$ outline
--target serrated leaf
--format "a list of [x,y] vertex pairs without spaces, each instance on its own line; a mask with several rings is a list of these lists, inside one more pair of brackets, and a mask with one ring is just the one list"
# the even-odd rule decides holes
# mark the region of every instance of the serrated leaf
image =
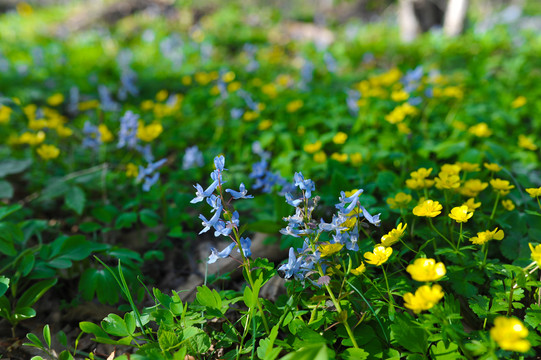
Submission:
[[300,349],[279,359],[281,360],[329,360],[329,352],[327,346],[323,344],[324,345],[318,345],[306,347]]
[[164,351],[169,351],[180,345],[179,341],[179,337],[174,331],[166,330],[161,327],[158,331],[158,341],[160,348]]
[[344,360],[363,360],[367,359],[370,355],[369,353],[362,349],[358,348],[349,348],[344,351],[343,356]]
[[461,354],[457,351],[459,346],[451,342],[447,348],[443,342],[444,341],[439,341],[436,345],[431,347],[430,351],[432,359],[441,360],[455,360],[461,358]]
[[537,329],[541,328],[541,306],[540,306],[536,304],[532,304],[529,309],[526,310],[526,315],[524,319],[525,322],[534,328],[538,328]]
[[83,212],[86,201],[86,196],[84,192],[80,187],[76,186],[71,186],[68,190],[65,197],[65,203],[67,207],[75,211],[79,216]]
[[397,343],[409,351],[416,353],[425,354],[428,347],[428,337],[426,331],[423,329],[416,323],[410,319],[404,314],[396,314],[395,321],[391,326],[393,336]]
[[158,225],[160,221],[160,218],[158,214],[154,211],[150,209],[144,209],[139,212],[139,216],[142,223],[147,226],[150,227],[154,227]]
[[12,204],[14,205],[4,206],[0,207],[0,220],[4,219],[4,218],[13,213],[21,209],[23,207],[19,204]]

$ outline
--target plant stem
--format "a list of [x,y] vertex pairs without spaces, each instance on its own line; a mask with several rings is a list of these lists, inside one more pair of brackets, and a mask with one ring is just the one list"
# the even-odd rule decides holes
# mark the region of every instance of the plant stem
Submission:
[[450,244],[453,249],[457,252],[458,252],[458,250],[452,242],[437,230],[433,224],[432,220],[429,216],[428,219],[428,221],[431,228],[441,237],[448,243]]
[[496,198],[491,215],[489,221],[489,226],[492,221],[494,217],[497,207],[500,198],[500,194],[498,191]]
[[394,307],[394,301],[390,291],[390,289],[387,276],[386,273],[385,269],[382,265],[382,269],[386,285],[388,295],[390,302],[391,307]]
[[[325,287],[331,299],[339,314],[341,314],[343,310],[342,310],[339,302],[334,295],[334,294],[328,284],[325,284]],[[354,348],[359,348],[354,336],[353,332],[350,327],[349,324],[346,319],[343,323],[345,327],[349,337],[352,342]],[[324,274],[320,264],[318,263],[317,265],[320,276],[324,276]]]

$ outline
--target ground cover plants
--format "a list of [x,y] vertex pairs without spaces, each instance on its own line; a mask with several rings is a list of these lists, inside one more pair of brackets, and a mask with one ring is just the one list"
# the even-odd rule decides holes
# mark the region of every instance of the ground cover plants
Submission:
[[[79,5],[36,8],[24,3],[0,16],[0,310],[1,352],[5,358],[106,359],[522,359],[538,357],[541,340],[541,177],[539,144],[541,103],[541,41],[534,32],[514,31],[503,24],[482,35],[471,29],[454,40],[433,32],[406,46],[398,41],[396,32],[383,25],[331,24],[334,40],[328,43],[302,39],[289,33],[275,8],[256,9],[235,2],[208,10],[186,5],[128,15],[113,23],[69,30],[69,18],[82,9]],[[199,274],[202,280],[195,290],[186,288],[189,275]],[[274,243],[284,256],[267,253]]]

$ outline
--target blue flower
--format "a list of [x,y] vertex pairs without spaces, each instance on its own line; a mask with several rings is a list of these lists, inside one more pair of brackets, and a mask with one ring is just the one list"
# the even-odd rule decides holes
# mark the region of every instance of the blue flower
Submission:
[[340,216],[333,215],[333,218],[331,223],[325,223],[322,218],[319,225],[320,230],[329,232],[333,231],[339,232],[346,229],[348,228],[341,225],[348,219],[346,217],[339,215]]
[[373,216],[370,214],[368,212],[363,206],[359,207],[361,208],[363,216],[372,224],[379,227],[380,225],[380,215],[382,214],[378,214],[374,216]]
[[136,181],[140,181],[144,179],[143,190],[144,191],[148,192],[153,185],[157,182],[160,176],[159,172],[156,172],[156,170],[165,164],[168,159],[164,158],[154,163],[149,163],[146,168],[139,166],[139,173]]
[[187,148],[184,155],[182,168],[183,170],[187,170],[195,167],[199,167],[203,166],[204,162],[203,155],[201,151],[199,150],[197,146],[193,146]]
[[285,193],[286,203],[294,207],[297,207],[300,203],[301,205],[303,198],[294,200],[292,195],[289,193]]
[[289,250],[289,256],[287,264],[282,264],[278,269],[278,271],[284,271],[284,279],[289,279],[293,276],[298,279],[302,279],[304,276],[300,269],[301,261],[296,258],[293,246]]
[[223,155],[218,155],[220,156],[216,156],[214,160],[214,163],[216,170],[221,171],[219,172],[224,171],[225,161],[225,159]]
[[[241,237],[240,240],[241,247],[245,257],[247,257],[251,256],[251,243],[252,243],[250,238],[245,238]],[[238,249],[239,254],[240,253],[240,249]]]
[[303,231],[295,228],[295,226],[289,225],[287,225],[286,228],[280,230],[280,233],[284,235],[290,235],[294,237],[301,237],[298,235],[303,234]]
[[[359,197],[362,193],[363,191],[364,190],[360,189],[350,196],[346,197],[344,192],[342,191],[339,199],[340,203],[335,205],[335,207],[339,210],[341,214],[346,215],[350,213],[357,206]],[[349,203],[349,205],[346,204]]]
[[202,221],[202,225],[206,226],[201,230],[199,234],[201,234],[210,230],[210,228],[215,226],[218,222],[222,211],[222,207],[219,207],[215,212],[211,219],[207,220],[204,215],[200,214],[199,217]]
[[208,196],[203,189],[200,184],[193,185],[196,190],[196,197],[189,202],[191,203],[197,203],[202,201]]
[[231,226],[226,225],[225,221],[219,220],[214,226],[215,231],[214,234],[215,237],[224,236],[229,236],[229,235],[232,231],[232,230]]
[[315,185],[313,181],[309,179],[305,180],[301,172],[296,172],[294,176],[295,186],[296,186],[300,187],[298,188],[305,191],[305,195],[306,199],[311,197],[311,192],[315,190]]
[[92,125],[89,121],[86,121],[85,123],[82,131],[85,136],[84,140],[83,138],[82,146],[86,148],[90,148],[95,149],[100,146],[101,140],[101,134],[97,126]]
[[120,120],[120,128],[118,136],[119,140],[117,147],[120,148],[127,147],[131,149],[136,148],[137,143],[138,139],[137,137],[138,121],[139,116],[131,111],[127,111]]
[[245,198],[243,199],[253,198],[253,196],[251,195],[247,195],[247,189],[246,189],[244,184],[242,182],[240,185],[239,192],[236,191],[231,189],[226,189],[225,191],[231,194],[232,196],[235,200],[238,199]]
[[230,254],[236,244],[233,242],[223,250],[219,253],[216,248],[211,248],[211,254],[207,263],[211,264],[217,261],[218,258],[225,258],[229,257]]
[[214,209],[212,211],[211,209],[211,213],[219,209],[218,208],[222,207],[221,198],[213,194],[210,195],[210,196],[206,198],[207,203]]

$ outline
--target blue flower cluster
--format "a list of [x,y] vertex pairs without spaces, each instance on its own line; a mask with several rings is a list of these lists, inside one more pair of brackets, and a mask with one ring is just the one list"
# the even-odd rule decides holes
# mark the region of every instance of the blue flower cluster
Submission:
[[[196,197],[189,202],[194,203],[198,203],[206,200],[207,204],[211,206],[211,212],[212,216],[208,219],[202,214],[198,215],[202,221],[203,229],[198,233],[201,234],[206,232],[213,228],[215,237],[222,236],[229,236],[233,241],[230,245],[219,253],[215,248],[211,248],[211,254],[207,263],[213,263],[219,258],[224,258],[228,257],[233,249],[237,246],[239,253],[241,250],[245,258],[251,256],[251,239],[239,237],[239,212],[228,209],[229,201],[225,203],[222,184],[226,183],[222,180],[222,175],[225,170],[225,159],[223,155],[214,158],[215,169],[210,175],[213,182],[205,189],[199,184],[194,185],[196,192]],[[241,183],[238,191],[231,189],[225,189],[225,193],[229,193],[233,200],[254,198],[247,194],[247,190],[244,184]]]
[[294,190],[294,185],[289,182],[278,173],[271,172],[268,168],[268,160],[270,157],[270,153],[263,150],[259,142],[254,142],[252,146],[252,152],[260,156],[261,160],[252,165],[252,171],[249,176],[250,178],[255,179],[254,189],[261,189],[262,192],[266,193],[270,193],[275,185],[281,186],[281,191],[278,193],[281,195]]
[[[301,198],[296,198],[290,193],[285,194],[286,202],[295,208],[295,214],[285,218],[288,223],[286,227],[280,230],[282,234],[296,237],[305,236],[303,247],[297,250],[297,256],[294,249],[290,248],[288,262],[278,268],[285,279],[293,278],[304,281],[306,275],[313,272],[314,265],[320,262],[321,256],[318,248],[321,243],[321,236],[324,232],[329,233],[330,244],[342,244],[350,251],[358,251],[359,228],[358,228],[361,217],[375,226],[380,226],[380,214],[373,216],[360,204],[359,198],[364,190],[358,190],[348,197],[343,191],[339,199],[339,203],[335,205],[337,212],[330,223],[326,223],[322,218],[318,223],[311,218],[318,201],[318,196],[311,200],[312,192],[316,189],[313,180],[307,179],[299,172],[294,175],[295,186],[302,192]],[[354,227],[350,230],[345,224],[351,217],[357,217]],[[324,272],[327,265],[321,263]],[[316,285],[320,285],[319,281]]]
[[153,185],[159,180],[160,174],[156,170],[165,164],[168,159],[164,158],[154,163],[150,162],[149,163],[146,168],[139,166],[139,171],[137,179],[138,182],[144,180],[143,187],[142,186],[143,191],[148,192]]

